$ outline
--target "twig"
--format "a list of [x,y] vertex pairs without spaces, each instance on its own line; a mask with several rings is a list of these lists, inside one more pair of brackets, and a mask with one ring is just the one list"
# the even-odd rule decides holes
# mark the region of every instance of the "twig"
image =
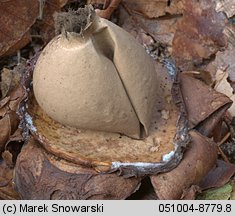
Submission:
[[230,162],[227,156],[225,155],[220,146],[224,143],[225,143],[225,142],[231,135],[231,134],[229,131],[222,139],[218,144],[217,142],[218,151],[221,155],[224,161],[229,162]]
[[222,157],[224,161],[230,163],[229,159],[227,157],[221,149],[222,148],[218,147],[218,150]]
[[20,64],[21,60],[21,51],[19,49],[17,52],[17,63]]
[[229,131],[218,144],[217,144],[219,148],[230,136],[231,134]]

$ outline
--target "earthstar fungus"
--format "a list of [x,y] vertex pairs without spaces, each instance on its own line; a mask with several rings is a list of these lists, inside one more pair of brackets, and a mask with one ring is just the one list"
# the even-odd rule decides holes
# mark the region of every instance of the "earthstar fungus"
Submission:
[[[182,157],[183,152],[181,146],[186,146],[189,140],[185,115],[179,119],[179,112],[171,99],[171,88],[172,82],[165,69],[159,65],[155,68],[152,60],[141,46],[124,30],[112,23],[96,16],[92,8],[88,6],[75,12],[62,13],[56,16],[59,34],[46,46],[40,55],[35,67],[33,75],[33,92],[29,91],[27,104],[25,106],[23,117],[34,138],[50,153],[76,164],[88,167],[92,167],[98,172],[106,173],[119,170],[125,176],[138,176],[170,170],[178,164]],[[169,112],[169,116],[162,115]],[[77,23],[81,23],[79,29]]]
[[[88,6],[75,12],[62,13],[56,16],[59,34],[42,51],[34,69],[24,77],[24,86],[27,96],[21,105],[20,114],[22,121],[30,131],[27,141],[17,159],[14,174],[15,187],[22,199],[125,199],[138,189],[144,176],[149,176],[172,170],[180,163],[185,149],[191,141],[189,133],[189,125],[186,109],[190,105],[184,104],[184,96],[181,92],[180,85],[173,82],[166,70],[161,64],[154,64],[143,48],[126,32],[114,24],[96,16],[92,8]],[[172,84],[175,96],[173,101],[171,92]],[[30,84],[33,78],[33,92]],[[231,103],[228,99],[225,104]],[[34,153],[29,156],[29,151]]]
[[36,65],[33,78],[34,93],[37,101],[44,111],[53,119],[64,125],[82,129],[87,129],[121,133],[137,139],[145,137],[148,133],[151,120],[156,101],[156,97],[157,89],[159,85],[152,60],[141,46],[129,34],[119,27],[107,20],[98,17],[95,12],[91,7],[88,6],[84,9],[57,14],[56,19],[58,33],[62,33],[57,36],[45,47],[40,56]]

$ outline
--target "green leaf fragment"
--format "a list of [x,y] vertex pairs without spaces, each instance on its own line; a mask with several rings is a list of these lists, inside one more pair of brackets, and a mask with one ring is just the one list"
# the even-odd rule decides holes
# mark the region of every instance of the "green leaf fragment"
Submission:
[[230,199],[233,200],[235,200],[235,182],[233,180],[233,183],[232,188],[233,188]]
[[223,186],[219,188],[215,188],[206,190],[200,194],[195,198],[198,200],[226,200],[230,199],[231,193],[233,189],[232,185],[229,183],[228,183]]

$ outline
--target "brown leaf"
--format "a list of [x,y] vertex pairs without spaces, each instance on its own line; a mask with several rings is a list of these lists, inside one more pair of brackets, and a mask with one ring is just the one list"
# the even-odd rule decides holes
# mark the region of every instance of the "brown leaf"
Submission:
[[59,0],[59,4],[60,8],[64,7],[68,2],[68,0]]
[[[214,89],[219,92],[224,94],[228,97],[234,102],[235,102],[235,98],[234,91],[230,84],[228,80],[228,75],[227,71],[224,71],[220,69],[218,69],[216,73],[216,79]],[[230,116],[235,116],[235,104],[233,103],[231,107],[228,110],[228,112],[232,115]]]
[[19,41],[18,41],[7,50],[3,55],[4,56],[9,56],[14,54],[19,50],[24,47],[31,42],[31,35],[29,31],[27,32],[23,35]]
[[12,134],[17,130],[19,122],[19,118],[16,112],[18,111],[19,105],[22,100],[24,96],[24,92],[22,86],[18,86],[17,88],[13,90],[9,93],[9,97],[4,98],[0,103],[0,132],[1,130],[0,137],[0,153],[4,152],[5,146],[6,144]]
[[230,23],[228,23],[223,32],[227,39],[230,44],[231,42],[231,45],[235,46],[235,28],[234,24]]
[[0,74],[0,89],[1,97],[0,99],[5,98],[8,93],[10,89],[12,78],[12,71],[6,68],[3,68],[3,69]]
[[192,186],[198,184],[201,180],[209,171],[213,166],[216,160],[217,156],[217,148],[215,143],[211,140],[203,136],[195,131],[191,131],[190,134],[192,138],[192,142],[190,144],[190,148],[185,152],[184,157],[180,164],[176,168],[169,172],[161,174],[155,176],[151,176],[151,180],[156,192],[157,196],[161,199],[179,199],[183,196],[183,191],[186,190]]
[[[3,69],[0,74],[0,93],[3,99],[10,94],[12,94],[12,91],[14,91],[20,83],[20,81],[21,77],[24,72],[25,65],[21,64],[19,64],[12,70],[6,69],[8,68],[3,68]],[[1,108],[1,104],[0,103],[0,108]]]
[[66,161],[62,159],[59,159],[52,155],[48,154],[32,139],[30,139],[29,143],[24,146],[17,160],[14,180],[17,190],[23,199],[125,199],[139,188],[141,178],[126,178],[119,176],[115,173],[111,174],[100,174],[91,168],[82,167]]
[[217,160],[216,164],[210,171],[202,180],[199,185],[203,191],[204,190],[211,188],[216,188],[221,187],[227,183],[234,174],[235,172],[235,165],[230,163],[225,162],[221,160]]
[[1,169],[0,176],[0,187],[3,187],[7,185],[11,179],[12,177],[12,175],[10,171],[7,167],[5,163],[1,160],[0,163],[0,171]]
[[182,11],[182,6],[183,8],[182,1],[180,0],[169,1],[167,0],[137,0],[139,1],[133,0],[123,0],[123,4],[127,7],[133,12],[144,15],[145,17],[150,18],[155,18],[166,15],[167,13],[170,14],[180,14]]
[[[132,7],[130,4],[130,8],[122,7],[120,8],[119,23],[120,23],[122,28],[123,28],[130,33],[139,40],[139,42],[145,46],[151,44],[147,44],[141,39],[143,35],[144,34],[150,36],[156,41],[157,41],[163,44],[171,46],[176,29],[176,24],[181,17],[179,16],[167,17],[163,19],[147,19],[144,17],[134,13],[133,14]],[[157,44],[152,44],[154,45],[153,49],[157,49],[159,45]],[[156,10],[158,10],[157,7]]]
[[108,5],[109,5],[111,0],[87,0],[86,3],[88,6],[89,4],[97,6],[102,5],[104,10],[105,9],[106,9]]
[[11,131],[11,135],[17,130],[19,123],[19,118],[16,112],[18,110],[13,110],[15,111],[10,111],[8,114],[10,119]]
[[13,188],[13,184],[12,180],[13,176],[13,169],[11,169],[7,166],[3,160],[0,160],[0,199],[4,199],[11,200],[19,199],[20,198],[18,194]]
[[[207,67],[207,70],[209,70],[212,72],[214,81],[214,88],[218,91],[226,95],[233,101],[235,101],[235,97],[234,93],[235,87],[235,72],[234,74],[235,66],[234,61],[235,49],[233,45],[229,44],[227,48],[223,51],[219,52],[217,52],[215,60],[210,63]],[[235,116],[235,104],[233,103],[228,112],[232,115],[230,116]]]
[[[224,26],[225,28],[226,18],[220,13],[216,13],[213,6],[214,6],[210,0],[200,1],[195,0],[189,1],[184,0],[184,9],[183,18],[177,25],[177,30],[173,42],[173,49],[172,53],[175,58],[177,65],[183,70],[193,70],[196,65],[202,64],[204,59],[208,59],[220,49],[220,47],[225,46],[225,39],[223,34]],[[197,10],[194,9],[197,8]]]
[[[8,96],[6,97],[1,100],[0,101],[0,109],[1,109],[9,102],[10,98],[10,96]],[[1,111],[0,115],[1,117],[5,115],[3,112],[3,115]]]
[[19,122],[19,118],[15,111],[10,111],[1,119],[0,120],[0,128],[1,132],[0,135],[0,153],[2,153],[4,151],[5,147],[5,145],[10,138],[10,134],[11,135],[17,130]]
[[17,110],[19,105],[21,101],[24,96],[25,92],[22,86],[20,84],[18,87],[11,91],[13,92],[10,93],[10,97],[9,106],[10,110],[15,111]]
[[232,17],[235,13],[235,6],[234,8],[235,1],[233,0],[217,0],[216,2],[215,0],[216,6],[216,8],[215,8],[217,12],[221,12],[221,11],[225,13],[226,13],[226,14],[228,18]]
[[104,10],[97,9],[96,12],[100,17],[107,19],[109,19],[114,11],[115,10],[116,10],[119,5],[121,1],[122,0],[111,0],[107,8],[103,9]]
[[7,143],[6,145],[7,149],[8,147],[11,143],[12,141],[12,143],[17,142],[23,142],[24,141],[22,133],[22,129],[20,128],[18,128],[10,137],[10,138]]
[[7,142],[10,136],[11,132],[11,127],[9,115],[8,115],[4,116],[4,117],[0,119],[0,132],[1,130],[0,137],[0,152],[1,154],[3,150],[4,150],[6,142]]
[[12,154],[8,151],[4,151],[2,154],[2,157],[6,164],[9,168],[13,168],[14,167]]
[[186,74],[182,73],[178,76],[180,76],[180,84],[183,98],[186,108],[187,114],[189,121],[189,125],[191,128],[195,127],[206,136],[210,135],[217,125],[221,118],[225,113],[227,109],[231,106],[232,102],[229,98],[222,94],[214,90],[201,81],[194,78]]
[[183,200],[193,200],[195,199],[198,192],[201,192],[201,190],[199,186],[197,185],[193,185],[188,189],[184,190],[182,195],[181,198]]
[[[207,70],[211,72],[212,72],[214,82],[218,83],[221,79],[220,77],[216,77],[216,74],[219,70],[224,72],[228,74],[228,79],[230,82],[232,86],[234,86],[234,90],[235,89],[235,85],[234,85],[235,79],[235,72],[234,74],[235,66],[234,61],[235,49],[233,45],[231,44],[229,44],[224,51],[221,51],[217,52],[216,56],[214,61],[213,61],[207,66]],[[223,75],[222,78],[224,78]]]
[[29,29],[33,25],[35,21],[38,16],[39,8],[39,4],[38,0],[25,0],[19,1],[10,0],[6,1],[0,1],[0,10],[1,18],[0,23],[1,27],[0,36],[0,56],[13,53],[24,46],[28,43],[30,38],[28,34]]

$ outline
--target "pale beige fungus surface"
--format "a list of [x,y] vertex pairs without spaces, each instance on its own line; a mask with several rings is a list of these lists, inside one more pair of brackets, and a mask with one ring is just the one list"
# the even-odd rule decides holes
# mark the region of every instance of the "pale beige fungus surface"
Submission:
[[83,34],[71,33],[61,34],[56,37],[45,47],[40,56],[35,68],[33,79],[34,94],[40,106],[47,114],[55,120],[65,125],[77,128],[96,130],[121,133],[134,138],[140,138],[142,134],[147,135],[155,104],[158,87],[157,78],[153,63],[141,45],[130,35],[122,29],[114,24],[104,19],[95,16],[94,21]]

